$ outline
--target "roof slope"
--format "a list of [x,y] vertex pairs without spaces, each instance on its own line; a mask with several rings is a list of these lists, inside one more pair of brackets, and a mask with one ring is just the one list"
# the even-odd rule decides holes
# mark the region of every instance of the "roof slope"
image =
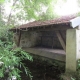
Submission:
[[69,15],[71,16],[63,16],[59,18],[51,20],[41,21],[37,21],[29,22],[29,23],[18,26],[18,28],[23,28],[36,27],[41,26],[52,25],[57,24],[70,23],[70,20],[75,18],[77,16],[73,15]]

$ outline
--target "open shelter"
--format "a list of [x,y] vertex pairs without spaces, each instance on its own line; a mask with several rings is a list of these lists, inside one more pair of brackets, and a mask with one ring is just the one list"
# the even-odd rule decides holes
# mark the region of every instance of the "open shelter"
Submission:
[[42,56],[47,57],[53,59],[54,59],[65,62],[66,64],[66,71],[72,70],[70,71],[76,71],[77,65],[77,60],[80,59],[80,17],[78,17],[74,15],[69,15],[71,16],[64,16],[56,19],[43,21],[36,21],[30,22],[26,24],[21,25],[18,27],[14,27],[16,28],[11,29],[14,33],[15,31],[14,39],[16,44],[21,47],[28,52],[33,54]]

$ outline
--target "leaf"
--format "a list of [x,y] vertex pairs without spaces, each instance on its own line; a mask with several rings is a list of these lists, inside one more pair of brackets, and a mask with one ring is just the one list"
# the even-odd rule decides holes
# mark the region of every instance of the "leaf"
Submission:
[[4,69],[0,69],[0,76],[1,78],[4,77],[3,70]]
[[0,0],[0,3],[4,3],[5,0]]

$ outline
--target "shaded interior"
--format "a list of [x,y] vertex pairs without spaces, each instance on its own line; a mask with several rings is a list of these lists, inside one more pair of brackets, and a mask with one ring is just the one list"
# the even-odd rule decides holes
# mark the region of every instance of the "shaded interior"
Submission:
[[[26,32],[22,31],[24,32],[21,32],[20,46],[23,47],[40,47],[45,48],[58,49],[63,49],[63,48],[58,38],[58,36],[57,36],[55,31],[36,31],[28,32],[30,31]],[[63,31],[59,31],[60,34],[66,45],[66,30],[61,30]]]

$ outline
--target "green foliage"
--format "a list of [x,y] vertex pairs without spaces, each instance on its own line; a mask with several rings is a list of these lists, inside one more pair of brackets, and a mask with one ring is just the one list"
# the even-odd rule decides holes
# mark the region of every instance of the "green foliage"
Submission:
[[[31,78],[32,78],[31,74],[28,68],[29,67],[25,67],[25,64],[22,63],[22,60],[26,60],[27,59],[31,61],[32,61],[32,56],[31,56],[27,53],[21,49],[19,48],[17,48],[13,49],[14,45],[13,47],[12,33],[9,32],[9,28],[15,25],[12,24],[15,23],[15,22],[12,23],[12,22],[13,17],[12,16],[8,18],[12,18],[12,19],[9,20],[11,20],[9,24],[7,26],[7,23],[3,20],[5,19],[4,16],[5,16],[4,13],[5,13],[4,10],[4,5],[2,4],[0,4],[0,80],[4,80],[8,78],[8,77],[11,78],[12,76],[16,76],[18,80],[20,80],[21,79],[20,74],[21,73],[20,68],[22,68],[23,67],[26,74],[28,76]],[[6,18],[8,19],[7,16]],[[7,0],[9,1],[11,0]]]
[[[27,16],[26,17],[27,19],[30,20],[30,19],[36,19],[36,20],[40,20],[41,18],[42,20],[50,19],[55,17],[53,12],[54,12],[54,8],[53,5],[55,5],[57,0],[55,0],[53,1],[53,0],[24,0],[24,2],[23,5],[25,6],[23,8],[27,14]],[[51,3],[53,3],[52,6]],[[42,16],[43,14],[44,16]],[[45,17],[44,17],[45,16]]]
[[72,75],[71,80],[80,80],[80,58],[77,62],[77,71],[73,74]]
[[[2,21],[4,22],[9,25],[12,25],[10,27],[14,26],[15,25],[19,25],[25,23],[26,21],[39,20],[46,20],[53,19],[59,16],[55,13],[54,9],[55,11],[55,7],[58,2],[60,2],[60,0],[13,0],[13,2],[10,0],[4,0],[4,2],[3,7],[0,7],[4,9],[0,11],[3,11],[3,13],[1,12],[2,15],[5,15],[1,17],[4,19],[5,19],[5,21]],[[9,7],[11,8],[10,13],[6,15],[5,8],[4,10],[5,6],[6,5],[11,3],[12,5]],[[66,2],[66,0],[61,0],[62,2]],[[7,21],[7,23],[5,22],[6,21]]]
[[4,1],[5,0],[0,0],[0,3],[3,3]]
[[62,78],[68,80],[80,80],[80,58],[77,62],[77,71],[73,72],[72,71],[66,72],[65,75],[64,73]]
[[20,68],[22,68],[23,67],[26,74],[28,76],[32,79],[31,73],[28,68],[29,67],[25,67],[25,63],[24,65],[22,61],[27,59],[28,60],[32,61],[32,56],[31,56],[20,48],[17,48],[13,49],[13,43],[9,41],[11,41],[11,36],[10,32],[7,36],[7,37],[4,38],[4,41],[1,36],[0,45],[0,80],[3,79],[5,79],[9,77],[10,78],[13,76],[17,76],[15,77],[19,80],[21,80],[20,72],[21,74]]
[[[13,2],[11,6],[10,7],[11,9],[10,14],[6,15],[5,12],[3,15],[6,17],[2,17],[6,20],[7,20],[8,24],[11,25],[20,25],[21,22],[24,22],[34,20],[46,20],[55,18],[57,16],[54,11],[54,8],[56,7],[54,7],[56,4],[58,0],[13,0]],[[4,5],[5,4],[8,3],[10,4],[11,2],[11,0],[5,0],[5,3],[4,1],[3,7],[4,10],[5,5]],[[2,11],[6,12],[5,11],[5,10]]]

